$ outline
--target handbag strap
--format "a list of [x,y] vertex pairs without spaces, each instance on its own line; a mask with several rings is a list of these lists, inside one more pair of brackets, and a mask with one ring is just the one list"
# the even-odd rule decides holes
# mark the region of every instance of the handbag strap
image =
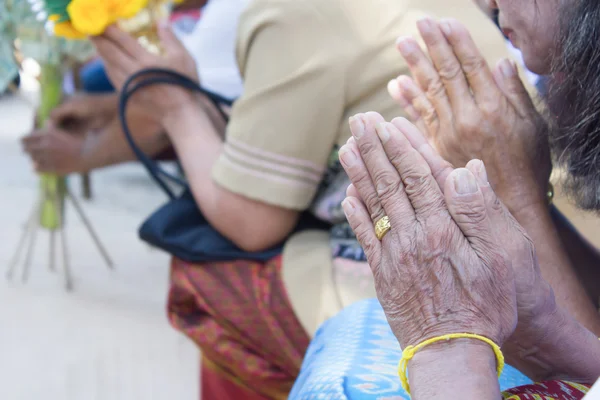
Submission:
[[227,122],[229,118],[220,106],[231,106],[233,101],[203,88],[194,81],[188,77],[170,69],[154,68],[149,68],[137,72],[128,78],[124,85],[120,95],[119,108],[119,117],[125,137],[131,149],[138,159],[144,166],[151,177],[164,192],[172,199],[176,197],[166,181],[169,180],[184,187],[188,187],[185,181],[163,169],[160,165],[145,154],[136,143],[131,133],[126,117],[127,106],[132,96],[139,91],[147,87],[161,84],[165,84],[179,86],[204,95],[217,109],[223,119]]

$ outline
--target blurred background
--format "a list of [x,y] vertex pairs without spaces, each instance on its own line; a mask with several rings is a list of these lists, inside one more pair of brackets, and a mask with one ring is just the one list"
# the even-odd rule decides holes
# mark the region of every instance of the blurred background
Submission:
[[19,93],[4,93],[0,99],[0,262],[0,398],[25,400],[138,399],[198,399],[199,351],[189,340],[170,327],[166,317],[165,304],[168,287],[168,256],[145,245],[136,237],[139,224],[166,199],[141,166],[134,164],[94,172],[92,178],[93,201],[81,199],[82,184],[79,175],[68,178],[71,189],[80,202],[115,265],[112,271],[107,268],[100,253],[71,205],[66,208],[66,233],[74,290],[68,293],[65,289],[60,251],[57,255],[56,272],[49,271],[49,232],[38,230],[27,283],[21,281],[23,256],[11,281],[4,278],[30,213],[38,197],[39,179],[21,148],[20,139],[31,131],[39,86],[34,77],[23,72]]

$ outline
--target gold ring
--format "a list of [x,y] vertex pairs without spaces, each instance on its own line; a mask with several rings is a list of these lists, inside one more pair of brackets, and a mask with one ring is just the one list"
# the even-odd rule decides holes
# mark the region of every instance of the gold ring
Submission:
[[381,241],[386,234],[391,230],[391,225],[388,216],[384,216],[376,222],[375,227],[375,231],[377,238]]

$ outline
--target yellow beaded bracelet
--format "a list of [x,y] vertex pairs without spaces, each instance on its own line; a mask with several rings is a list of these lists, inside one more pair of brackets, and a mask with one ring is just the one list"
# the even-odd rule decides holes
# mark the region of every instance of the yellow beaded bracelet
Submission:
[[476,339],[484,342],[491,346],[497,359],[497,369],[498,377],[500,377],[504,368],[505,364],[504,356],[499,346],[491,340],[481,335],[465,333],[455,333],[432,338],[424,341],[416,346],[409,346],[404,349],[402,354],[402,358],[399,364],[398,371],[403,389],[410,395],[410,388],[408,380],[407,371],[408,362],[415,356],[416,352],[427,346],[438,342],[464,338],[471,339]]

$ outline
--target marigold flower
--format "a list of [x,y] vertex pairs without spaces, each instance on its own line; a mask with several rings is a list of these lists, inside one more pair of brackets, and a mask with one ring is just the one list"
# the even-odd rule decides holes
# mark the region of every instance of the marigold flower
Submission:
[[133,17],[141,11],[145,7],[148,5],[148,0],[105,0],[112,16],[115,20],[123,18],[127,19]]
[[94,36],[102,34],[108,26],[115,22],[116,18],[109,11],[107,3],[103,0],[72,0],[67,9],[73,27],[78,31],[87,35]]
[[64,22],[60,23],[56,23],[54,26],[54,35],[67,39],[77,40],[86,39],[87,35],[76,30],[73,26],[71,22]]

